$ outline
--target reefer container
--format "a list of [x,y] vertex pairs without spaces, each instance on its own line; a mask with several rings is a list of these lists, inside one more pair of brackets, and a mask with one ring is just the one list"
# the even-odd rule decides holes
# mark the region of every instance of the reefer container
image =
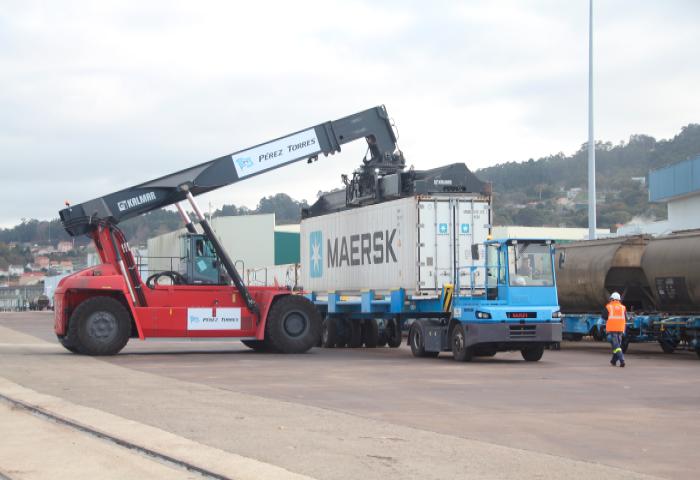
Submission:
[[[458,284],[465,290],[471,287],[472,245],[481,244],[487,239],[490,229],[490,210],[489,197],[471,193],[452,193],[437,195],[419,195],[305,219],[301,223],[301,284],[305,290],[317,292],[331,292],[351,294],[370,289],[380,293],[401,288],[409,295],[434,294],[446,284]],[[483,286],[484,279],[477,276],[474,280],[475,287]]]

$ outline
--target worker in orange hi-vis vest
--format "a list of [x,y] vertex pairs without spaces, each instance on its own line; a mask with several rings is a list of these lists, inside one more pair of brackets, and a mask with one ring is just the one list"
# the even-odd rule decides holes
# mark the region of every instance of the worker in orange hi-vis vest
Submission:
[[611,344],[613,351],[613,355],[610,364],[616,367],[619,360],[620,367],[625,367],[625,363],[624,354],[622,350],[622,340],[625,330],[627,308],[621,302],[620,293],[614,292],[610,295],[610,301],[606,306],[603,313],[603,317],[606,321],[606,325],[607,339]]

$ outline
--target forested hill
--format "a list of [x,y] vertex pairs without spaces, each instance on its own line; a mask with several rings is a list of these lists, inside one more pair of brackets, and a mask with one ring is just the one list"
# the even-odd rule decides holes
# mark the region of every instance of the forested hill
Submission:
[[[478,177],[493,182],[495,225],[570,226],[586,227],[587,223],[586,191],[587,179],[587,148],[584,144],[579,151],[570,156],[559,154],[535,160],[505,163],[476,171]],[[665,205],[649,204],[646,185],[642,183],[650,170],[700,155],[700,124],[690,124],[672,139],[658,141],[647,135],[632,135],[628,141],[619,144],[599,143],[596,147],[598,206],[598,226],[607,228],[628,222],[634,217],[665,218]],[[12,242],[46,244],[69,239],[57,218],[52,221],[25,219],[13,228],[0,229],[0,243]],[[181,228],[181,221],[175,211],[159,210],[124,222],[120,225],[133,245],[143,244],[148,237]],[[261,199],[255,209],[225,205],[212,215],[239,215],[259,213],[276,213],[277,223],[299,223],[301,207],[308,206],[306,201],[297,201],[282,193]],[[78,237],[77,244],[87,243],[87,237]]]
[[[561,153],[536,160],[532,159],[522,162],[510,162],[479,170],[475,173],[482,179],[493,182],[495,224],[540,225],[582,227],[587,225],[586,195],[587,181],[587,147],[585,143],[575,154],[568,156]],[[690,124],[672,139],[658,140],[646,135],[632,135],[628,141],[617,144],[599,142],[596,146],[596,179],[598,203],[598,224],[602,229],[629,222],[633,217],[665,218],[665,206],[649,203],[647,188],[644,182],[650,170],[658,168],[700,155],[700,124]]]
[[[0,246],[4,243],[17,242],[23,244],[27,243],[43,245],[48,244],[55,245],[58,241],[70,239],[58,218],[50,221],[31,219],[23,219],[19,224],[13,227],[0,230]],[[244,206],[226,205],[212,213],[214,217],[222,215],[238,215],[275,213],[277,224],[299,223],[302,207],[308,207],[306,200],[298,201],[283,193],[279,193],[275,195],[261,198],[255,209],[250,209]],[[119,226],[124,232],[132,245],[142,245],[150,237],[173,231],[183,226],[182,221],[175,211],[160,209],[122,222]],[[85,245],[90,241],[86,236],[75,237],[76,245]]]

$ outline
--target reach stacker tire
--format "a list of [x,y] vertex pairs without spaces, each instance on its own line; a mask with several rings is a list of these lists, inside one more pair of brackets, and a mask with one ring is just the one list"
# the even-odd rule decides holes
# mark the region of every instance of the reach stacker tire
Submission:
[[57,338],[63,347],[67,350],[73,353],[80,353],[76,345],[66,336],[58,336],[57,334]]
[[409,330],[408,340],[413,356],[418,357],[427,357],[436,358],[439,354],[439,352],[427,352],[425,349],[425,335],[424,330],[419,323],[414,323]]
[[70,317],[67,336],[69,345],[76,349],[78,353],[95,356],[114,355],[121,351],[128,341],[131,335],[131,317],[126,308],[116,299],[104,296],[99,296],[86,299],[74,310]]
[[281,353],[303,353],[314,347],[321,332],[321,318],[313,303],[304,297],[297,295],[286,295],[276,300],[269,311],[266,326],[266,338],[270,346]]
[[521,350],[521,354],[524,360],[530,362],[535,362],[539,361],[542,357],[544,352],[544,346],[533,346],[531,347],[526,347]]
[[270,352],[271,350],[265,342],[261,340],[242,340],[242,343],[247,347],[257,352]]
[[466,333],[463,324],[458,324],[453,329],[451,337],[451,343],[454,361],[466,362],[472,360],[473,354],[471,348],[466,345]]

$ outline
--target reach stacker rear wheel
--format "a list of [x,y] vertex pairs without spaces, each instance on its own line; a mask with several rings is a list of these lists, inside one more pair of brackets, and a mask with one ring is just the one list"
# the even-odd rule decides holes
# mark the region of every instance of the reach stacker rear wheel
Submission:
[[321,318],[313,303],[304,297],[297,295],[288,295],[275,300],[268,314],[266,326],[266,342],[274,349],[283,353],[304,353],[315,345],[320,334],[321,328]]

